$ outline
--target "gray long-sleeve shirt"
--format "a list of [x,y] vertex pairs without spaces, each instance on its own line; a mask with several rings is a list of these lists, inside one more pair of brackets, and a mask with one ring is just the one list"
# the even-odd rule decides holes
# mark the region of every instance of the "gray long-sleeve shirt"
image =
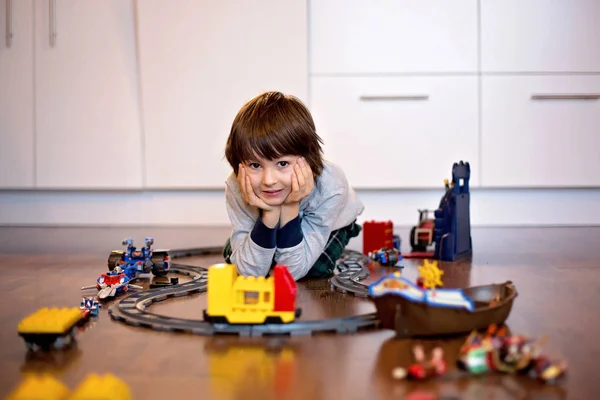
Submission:
[[236,265],[239,273],[245,276],[266,276],[270,269],[272,261],[275,257],[276,262],[287,266],[294,279],[297,280],[305,276],[324,250],[331,232],[346,226],[353,222],[364,211],[364,206],[348,183],[344,173],[339,166],[326,161],[321,175],[315,181],[315,186],[310,194],[300,202],[299,217],[289,222],[282,228],[277,227],[270,229],[263,224],[258,209],[247,204],[243,198],[235,174],[231,173],[226,181],[226,208],[232,224],[231,246],[232,250],[231,262]]

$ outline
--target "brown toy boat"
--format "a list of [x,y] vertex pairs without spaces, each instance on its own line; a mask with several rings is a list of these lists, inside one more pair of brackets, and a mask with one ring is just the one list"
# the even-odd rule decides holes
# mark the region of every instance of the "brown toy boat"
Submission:
[[[409,296],[394,293],[394,288],[407,282],[403,279],[401,284],[394,278],[385,278],[380,281],[371,285],[369,292],[370,296],[376,307],[381,328],[395,330],[398,337],[423,337],[467,334],[475,330],[487,329],[491,324],[501,324],[505,322],[511,311],[514,300],[517,296],[517,291],[511,280],[501,284],[494,284],[475,286],[463,289],[437,289],[433,291],[423,290],[412,284],[403,287],[412,291]],[[434,303],[413,298],[418,289],[423,293],[451,293],[447,298],[450,304]],[[385,282],[385,279],[391,279],[391,281]]]

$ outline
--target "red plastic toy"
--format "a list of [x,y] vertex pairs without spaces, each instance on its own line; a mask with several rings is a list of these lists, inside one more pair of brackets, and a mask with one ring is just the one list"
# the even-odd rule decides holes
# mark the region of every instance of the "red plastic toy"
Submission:
[[367,255],[371,252],[374,252],[382,248],[396,249],[400,250],[400,237],[393,234],[393,225],[392,221],[379,222],[371,220],[363,223],[363,254]]
[[413,227],[410,234],[410,246],[414,252],[423,252],[427,251],[427,248],[433,244],[435,239],[434,233],[435,225],[435,218],[433,215],[433,211],[425,209],[419,209],[419,220],[418,225]]
[[432,351],[432,358],[428,361],[425,360],[425,353],[421,345],[415,345],[413,349],[414,357],[416,362],[406,369],[401,367],[395,368],[392,372],[395,379],[415,379],[420,380],[443,375],[447,372],[447,365],[443,358],[444,354],[442,348],[436,346]]

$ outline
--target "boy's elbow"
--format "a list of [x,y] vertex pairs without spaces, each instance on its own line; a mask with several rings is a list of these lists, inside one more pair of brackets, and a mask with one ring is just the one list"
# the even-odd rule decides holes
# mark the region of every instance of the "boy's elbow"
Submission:
[[307,275],[308,271],[308,267],[307,266],[302,264],[303,265],[298,265],[288,266],[288,269],[294,280],[297,281]]
[[261,266],[252,264],[241,260],[232,260],[232,262],[236,267],[238,274],[245,277],[253,276],[255,277],[266,276],[270,267],[265,268]]

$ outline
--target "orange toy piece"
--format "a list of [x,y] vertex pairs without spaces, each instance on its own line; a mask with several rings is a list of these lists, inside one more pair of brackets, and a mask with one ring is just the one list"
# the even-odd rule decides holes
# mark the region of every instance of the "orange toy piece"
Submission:
[[236,266],[232,264],[217,264],[209,267],[207,297],[208,306],[204,313],[204,321],[216,323],[242,324],[291,323],[300,315],[301,310],[295,308],[297,291],[296,283],[286,266],[280,265],[275,266],[272,277],[246,277],[238,275]]

